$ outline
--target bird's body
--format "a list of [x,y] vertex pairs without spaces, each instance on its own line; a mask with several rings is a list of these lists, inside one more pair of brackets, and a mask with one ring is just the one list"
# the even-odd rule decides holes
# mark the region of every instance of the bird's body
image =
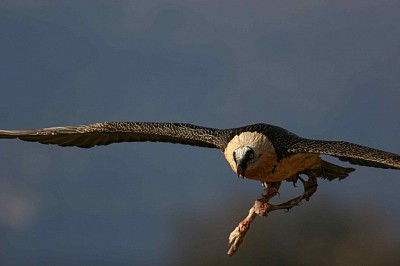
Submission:
[[157,141],[175,143],[220,149],[233,170],[237,175],[247,179],[258,180],[262,182],[279,182],[293,177],[308,171],[312,171],[317,176],[331,180],[337,178],[342,179],[355,169],[341,167],[325,161],[320,158],[320,154],[326,154],[354,164],[382,168],[400,169],[400,155],[341,141],[331,141],[313,140],[302,138],[282,128],[266,124],[256,124],[238,128],[226,129],[218,129],[202,127],[189,124],[175,123],[129,122],[108,122],[79,126],[54,127],[31,130],[0,130],[0,138],[18,138],[22,140],[38,142],[45,144],[56,144],[62,146],[72,146],[88,148],[98,145],[106,145],[119,142]]

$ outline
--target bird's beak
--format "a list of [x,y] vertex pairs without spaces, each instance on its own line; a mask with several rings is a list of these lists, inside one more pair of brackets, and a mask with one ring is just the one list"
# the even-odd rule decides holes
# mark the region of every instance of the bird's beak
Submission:
[[247,164],[246,160],[240,160],[242,161],[238,161],[236,165],[236,172],[238,177],[243,177],[244,179]]
[[254,157],[254,153],[251,147],[243,146],[236,149],[233,154],[233,158],[236,165],[236,172],[238,176],[238,177],[242,177],[245,178],[245,174],[247,166],[247,164],[250,158]]

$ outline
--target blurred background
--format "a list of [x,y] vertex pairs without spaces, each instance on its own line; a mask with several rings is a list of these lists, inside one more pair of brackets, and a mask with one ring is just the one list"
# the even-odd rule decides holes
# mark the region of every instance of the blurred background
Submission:
[[[398,1],[188,1],[57,1],[1,0],[0,8],[0,129],[19,129],[82,124],[106,121],[146,121],[187,122],[208,127],[229,128],[261,122],[282,126],[299,135],[311,138],[350,141],[400,154],[400,6]],[[291,265],[400,264],[400,172],[360,167],[345,180],[329,182],[320,179],[318,192],[309,201],[289,212],[273,212],[266,218],[257,218],[238,253],[232,258],[226,256],[228,235],[245,216],[262,189],[258,182],[238,180],[218,150],[162,143],[127,143],[89,149],[64,148],[17,141],[0,140],[0,265],[7,265],[220,265]],[[279,202],[301,193],[302,189],[285,182]]]

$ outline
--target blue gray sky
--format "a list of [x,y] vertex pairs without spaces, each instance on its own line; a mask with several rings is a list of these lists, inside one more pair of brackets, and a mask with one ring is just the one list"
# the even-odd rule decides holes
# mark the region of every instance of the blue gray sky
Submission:
[[[150,121],[183,122],[212,127],[227,128],[262,122],[282,126],[299,135],[311,138],[350,141],[400,154],[400,5],[395,1],[120,1],[14,1],[2,0],[0,6],[0,129],[18,129],[112,121]],[[128,143],[90,149],[66,148],[5,140],[0,142],[0,259],[2,265],[96,264],[101,265],[165,264],[241,264],[250,260],[290,264],[283,250],[292,249],[297,262],[309,259],[307,246],[312,246],[321,259],[334,258],[332,265],[348,262],[399,262],[400,256],[387,247],[400,247],[399,172],[360,167],[347,179],[340,182],[320,181],[319,190],[310,202],[288,213],[272,213],[268,219],[257,220],[235,258],[226,258],[227,237],[263,190],[258,182],[238,180],[219,151],[180,145],[153,143]],[[281,199],[300,192],[288,183],[283,188]],[[372,240],[376,249],[372,251],[365,247]]]

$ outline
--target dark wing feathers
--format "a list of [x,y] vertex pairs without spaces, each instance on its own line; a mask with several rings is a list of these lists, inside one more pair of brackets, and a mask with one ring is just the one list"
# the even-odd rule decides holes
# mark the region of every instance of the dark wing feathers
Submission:
[[0,130],[0,138],[17,138],[27,141],[39,142],[45,144],[56,144],[62,146],[75,146],[85,148],[89,148],[98,145],[107,145],[112,143],[125,142],[140,142],[144,141],[163,142],[177,143],[189,145],[222,149],[226,146],[227,138],[225,131],[221,130],[196,126],[188,124],[178,123],[163,123],[141,122],[107,122],[88,125],[76,126],[55,127],[30,130]]
[[330,155],[338,158],[343,161],[346,161],[352,164],[381,168],[400,169],[400,155],[371,148],[343,141],[331,141],[311,140],[299,138],[297,142],[287,149],[289,153],[314,153]]
[[140,142],[145,141],[177,143],[196,146],[215,148],[224,150],[228,142],[236,135],[246,131],[256,131],[265,134],[275,147],[278,159],[298,153],[310,153],[330,155],[353,164],[382,168],[400,169],[400,156],[395,154],[355,144],[341,141],[328,141],[304,139],[282,128],[266,124],[258,124],[223,130],[203,127],[182,123],[124,122],[108,122],[88,125],[76,126],[55,127],[32,130],[0,130],[0,138],[18,138],[22,140],[65,146],[74,146],[88,148],[98,145],[106,145],[121,142]]

